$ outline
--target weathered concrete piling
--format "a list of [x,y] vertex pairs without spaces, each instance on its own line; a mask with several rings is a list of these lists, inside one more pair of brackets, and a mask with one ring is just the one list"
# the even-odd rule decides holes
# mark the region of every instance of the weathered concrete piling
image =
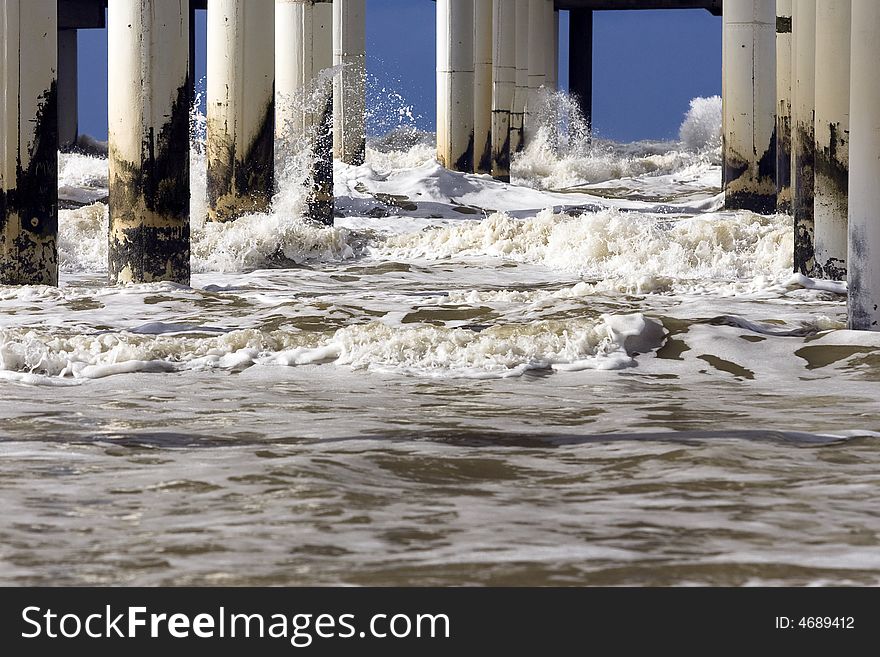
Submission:
[[0,6],[0,284],[13,285],[39,284],[56,285],[58,281],[57,235],[58,229],[57,201],[58,195],[57,154],[58,150],[57,113],[57,9],[55,0],[5,0]]
[[553,1],[549,0],[544,4],[545,20],[545,38],[548,45],[548,49],[546,61],[546,87],[552,90],[556,90],[558,86],[559,31],[558,32],[559,24],[558,11],[555,10]]
[[207,95],[207,182],[210,219],[216,221],[232,220],[245,214],[269,211],[274,185],[274,43],[270,35],[274,34],[274,0],[210,0],[208,4]]
[[814,228],[814,188],[815,142],[814,122],[815,112],[815,46],[816,24],[816,0],[793,0],[793,123],[792,146],[792,211],[795,227],[794,270],[808,276],[813,274],[815,269]]
[[775,136],[776,76],[775,56],[776,46],[776,16],[774,0],[726,0],[724,8],[723,57],[723,179],[726,207],[733,209],[743,209],[766,214],[775,211],[777,196],[775,176],[776,164]]
[[817,0],[816,4],[815,137],[814,212],[815,275],[827,279],[846,280],[847,236],[847,204],[849,164],[850,60],[851,0]]
[[190,284],[189,115],[192,103],[192,82],[189,76],[189,9],[177,0],[115,0],[110,3],[108,15],[109,77],[110,94],[108,103],[110,176],[108,273],[111,283],[166,281]]
[[593,11],[589,9],[579,9],[569,11],[569,92],[576,101],[582,116],[588,127],[592,124],[592,76],[593,54]]
[[312,164],[309,183],[311,187],[308,203],[308,216],[314,220],[331,226],[333,222],[333,82],[329,74],[322,78],[321,73],[330,69],[333,61],[332,40],[332,3],[324,0],[276,0],[275,38],[277,46],[275,56],[276,78],[275,119],[276,167],[280,167],[300,149],[308,149]]
[[777,161],[776,179],[777,193],[777,211],[786,214],[791,212],[791,167],[792,111],[792,0],[776,0],[776,49],[777,71],[776,141]]
[[437,120],[436,131],[438,160],[445,168],[465,172],[472,172],[474,159],[474,0],[437,0]]
[[474,0],[474,172],[487,174],[492,172],[492,137],[493,55],[493,0]]
[[524,124],[524,139],[526,143],[533,137],[539,122],[540,103],[539,90],[545,85],[547,68],[546,64],[549,45],[546,40],[545,19],[544,6],[553,0],[529,0],[528,29],[528,46],[527,50],[528,58],[528,95],[526,101]]
[[848,246],[847,277],[849,294],[848,301],[848,328],[859,330],[880,330],[880,183],[880,83],[880,37],[880,3],[875,0],[852,0],[851,77],[850,106],[850,161],[848,205]]
[[337,159],[352,165],[363,164],[366,150],[365,129],[366,87],[366,0],[333,0],[333,65],[338,66],[333,83],[333,128],[334,154]]
[[528,81],[529,59],[528,49],[529,41],[529,0],[515,0],[515,29],[516,33],[515,42],[515,90],[510,122],[510,146],[511,154],[520,151],[525,143],[525,113],[529,92]]
[[59,29],[57,46],[58,52],[58,123],[59,145],[62,150],[68,150],[76,145],[78,134],[78,105],[77,101],[78,71],[78,31],[74,29]]
[[492,45],[493,49],[492,110],[492,164],[491,173],[495,178],[506,182],[510,180],[511,138],[511,115],[514,99],[516,75],[515,45],[516,39],[516,18],[515,5],[507,0],[493,0],[493,30]]

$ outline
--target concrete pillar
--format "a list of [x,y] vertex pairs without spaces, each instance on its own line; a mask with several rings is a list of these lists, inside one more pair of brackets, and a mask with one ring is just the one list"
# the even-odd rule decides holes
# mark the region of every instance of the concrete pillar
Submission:
[[555,91],[558,86],[558,58],[559,54],[558,31],[558,11],[555,10],[553,0],[547,0],[544,5],[544,19],[547,48],[545,63],[546,71],[546,80],[545,85],[550,91]]
[[311,154],[311,176],[308,182],[311,187],[307,211],[310,218],[326,225],[332,225],[334,204],[333,195],[333,80],[329,71],[333,62],[332,36],[333,6],[328,0],[276,0],[276,24],[275,28],[276,50],[276,168],[280,171],[305,149]]
[[269,211],[274,185],[273,160],[274,82],[274,0],[209,0],[207,22],[207,182],[210,219],[216,221],[232,220],[247,213]]
[[136,283],[166,281],[190,284],[189,150],[189,118],[192,101],[193,86],[189,76],[189,9],[177,0],[113,0],[108,9],[109,93],[108,103],[110,172],[108,273],[111,283]]
[[524,127],[525,113],[529,91],[528,86],[528,69],[529,57],[528,53],[529,39],[529,0],[515,0],[515,28],[516,32],[515,45],[515,91],[510,123],[510,147],[511,153],[521,150],[525,142]]
[[318,93],[318,102],[312,115],[312,121],[316,129],[313,148],[314,158],[314,184],[308,210],[310,218],[325,225],[333,226],[335,205],[334,190],[333,151],[334,147],[334,123],[333,112],[334,106],[333,83],[330,70],[333,66],[333,0],[315,0],[312,24],[312,39],[313,77]]
[[880,87],[880,38],[880,3],[875,0],[852,0],[850,120],[850,164],[848,209],[849,219],[848,224],[849,240],[847,265],[848,295],[848,327],[857,330],[880,330],[880,201]]
[[792,181],[792,211],[795,229],[794,260],[794,270],[809,276],[813,274],[815,265],[814,248],[814,168],[815,142],[814,131],[816,0],[793,0],[793,88]]
[[474,150],[474,172],[486,174],[491,173],[492,167],[492,111],[493,77],[492,69],[493,57],[493,0],[474,0]]
[[592,126],[592,70],[593,48],[593,10],[578,9],[569,11],[569,94],[575,99],[587,126]]
[[529,0],[528,35],[528,95],[526,104],[525,137],[527,142],[538,128],[540,123],[540,96],[539,91],[544,85],[546,81],[546,53],[549,46],[546,37],[544,5],[550,0]]
[[56,0],[4,0],[0,6],[0,285],[58,285],[57,240],[58,226],[57,203],[58,174],[57,169],[58,136],[57,127],[57,19]]
[[816,4],[815,139],[814,219],[815,235],[815,276],[835,280],[846,280],[847,232],[847,204],[849,165],[849,121],[851,6],[850,0],[817,0]]
[[76,145],[78,133],[78,34],[77,29],[66,29],[58,31],[58,103],[59,107],[58,122],[59,143],[61,150],[68,150]]
[[333,65],[340,67],[334,76],[333,101],[334,126],[333,131],[335,158],[353,165],[363,164],[365,156],[366,56],[366,11],[365,0],[333,0]]
[[776,5],[777,108],[776,132],[777,162],[776,180],[777,184],[777,211],[785,214],[791,213],[791,173],[792,103],[792,0],[777,0]]
[[194,1],[189,2],[189,76],[195,86],[197,80],[196,67],[196,13],[197,9]]
[[437,0],[437,153],[440,164],[449,169],[465,172],[473,172],[474,145],[474,0]]
[[775,4],[773,0],[726,0],[724,7],[723,60],[723,180],[726,208],[741,209],[767,214],[774,212],[776,207],[776,162],[775,139],[776,73],[775,53],[776,49],[776,23]]
[[511,128],[511,113],[514,101],[516,73],[515,47],[516,31],[516,17],[515,6],[508,0],[493,0],[493,84],[492,107],[492,176],[506,182],[510,180]]

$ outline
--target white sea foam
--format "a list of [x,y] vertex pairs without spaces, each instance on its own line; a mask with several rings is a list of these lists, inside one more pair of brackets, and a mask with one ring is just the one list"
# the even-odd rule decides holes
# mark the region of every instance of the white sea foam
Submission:
[[791,219],[782,215],[767,217],[745,213],[715,213],[674,220],[648,215],[609,210],[572,217],[545,210],[532,219],[519,220],[498,212],[480,221],[470,221],[410,234],[394,236],[377,249],[383,257],[441,259],[478,256],[488,256],[539,264],[576,273],[588,278],[611,282],[640,292],[665,291],[676,281],[750,281],[759,277],[773,282],[790,277],[792,230]]
[[[192,264],[194,271],[240,271],[269,266],[299,264],[319,260],[337,260],[350,258],[355,255],[350,232],[344,229],[321,226],[302,217],[303,191],[291,184],[276,196],[276,208],[272,213],[248,215],[234,222],[216,223],[206,221],[205,159],[201,153],[194,150],[191,159]],[[106,270],[108,218],[107,205],[97,202],[76,209],[59,211],[59,255],[62,272],[97,272]],[[62,185],[90,185],[99,189],[107,186],[107,161],[75,154],[62,154]]]
[[36,376],[80,379],[99,378],[121,373],[214,369],[236,369],[256,364],[292,366],[327,362],[359,369],[381,369],[419,375],[491,378],[519,375],[530,369],[616,369],[633,365],[635,354],[648,352],[662,345],[665,333],[659,322],[639,315],[627,316],[604,316],[599,320],[540,321],[530,323],[492,326],[480,331],[420,324],[391,326],[378,322],[342,327],[330,336],[302,331],[261,331],[254,329],[231,331],[218,335],[200,336],[217,330],[191,326],[177,331],[167,325],[152,325],[121,333],[59,335],[34,329],[13,328],[0,330],[0,370]]

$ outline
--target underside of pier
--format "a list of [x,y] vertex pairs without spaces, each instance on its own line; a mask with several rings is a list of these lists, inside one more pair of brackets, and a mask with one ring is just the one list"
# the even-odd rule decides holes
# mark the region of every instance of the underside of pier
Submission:
[[646,10],[669,9],[705,9],[716,15],[722,15],[723,0],[555,0],[555,8],[562,10]]

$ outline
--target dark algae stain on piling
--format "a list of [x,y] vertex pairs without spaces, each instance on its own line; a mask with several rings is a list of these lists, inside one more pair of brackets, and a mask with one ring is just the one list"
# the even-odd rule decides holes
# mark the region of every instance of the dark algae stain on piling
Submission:
[[815,263],[814,236],[814,178],[815,156],[814,128],[800,125],[796,128],[798,135],[798,148],[795,154],[795,176],[793,210],[795,231],[794,254],[794,271],[810,276],[814,273]]
[[157,136],[152,128],[144,135],[139,162],[128,162],[115,150],[111,152],[114,182],[111,186],[109,199],[111,223],[108,266],[111,282],[147,282],[169,280],[188,285],[190,278],[190,238],[189,205],[190,201],[189,114],[192,101],[191,83],[188,77],[177,92],[168,121]]
[[[13,187],[6,181],[7,190],[5,194],[0,193],[0,246],[4,253],[0,260],[0,284],[17,285],[37,284],[54,285],[58,283],[57,241],[58,227],[58,177],[57,86],[55,80],[41,96],[34,121],[33,144],[29,151],[27,166],[23,166],[21,150],[18,155]],[[15,140],[19,135],[10,135]]]
[[[218,221],[229,221],[249,213],[269,211],[274,187],[274,122],[275,108],[274,100],[267,103],[258,131],[241,159],[229,133],[224,126],[217,125],[215,130],[209,125],[209,157],[207,179],[207,190],[211,219]],[[218,135],[225,135],[225,143],[221,143]]]

